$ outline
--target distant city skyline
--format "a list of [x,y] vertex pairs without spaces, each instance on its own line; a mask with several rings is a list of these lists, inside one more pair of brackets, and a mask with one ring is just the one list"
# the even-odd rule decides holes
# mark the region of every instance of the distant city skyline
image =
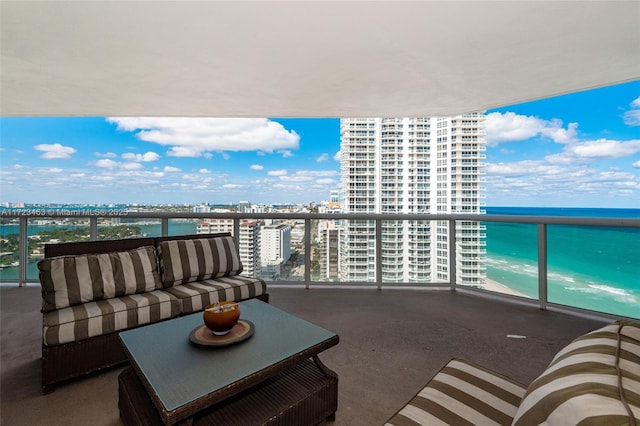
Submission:
[[[241,200],[269,204],[300,203],[328,200],[330,191],[340,188],[340,143],[339,118],[299,119],[265,118],[214,118],[72,117],[16,118],[1,117],[0,122],[0,202],[103,204],[115,203],[130,204],[236,204]],[[494,109],[486,111],[487,170],[486,175],[486,205],[491,206],[591,207],[640,207],[640,80],[629,83]]]

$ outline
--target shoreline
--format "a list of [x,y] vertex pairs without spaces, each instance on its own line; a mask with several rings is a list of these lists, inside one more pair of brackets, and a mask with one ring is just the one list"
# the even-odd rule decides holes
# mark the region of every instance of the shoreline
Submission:
[[516,291],[503,284],[491,279],[485,278],[485,284],[481,287],[486,290],[505,294],[522,297],[526,298],[530,298],[530,297],[522,293]]

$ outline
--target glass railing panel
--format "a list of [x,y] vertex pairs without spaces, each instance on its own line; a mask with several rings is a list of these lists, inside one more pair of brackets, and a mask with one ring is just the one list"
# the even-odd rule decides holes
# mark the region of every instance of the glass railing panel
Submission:
[[636,318],[640,318],[640,263],[639,259],[640,247],[640,228],[631,228],[561,225],[548,225],[547,230],[548,264],[548,302]]
[[[27,280],[38,280],[37,262],[44,257],[44,245],[54,243],[88,241],[90,237],[89,219],[84,217],[52,218],[45,217],[34,219],[30,217],[27,221]],[[4,220],[0,230],[0,235],[2,239],[0,262],[0,280],[11,281],[19,279],[19,251],[18,247],[19,231],[19,219]]]
[[[447,266],[445,261],[444,269],[437,273],[433,266],[438,256],[432,245],[432,238],[435,238],[439,221],[421,220],[403,220],[401,215],[398,220],[381,220],[381,269],[382,273],[381,280],[383,286],[421,286],[448,282]],[[445,241],[440,252],[445,258],[447,251]],[[446,234],[446,227],[439,230]]]
[[161,236],[161,223],[160,219],[119,218],[111,218],[107,217],[98,219],[97,236],[97,240],[108,240],[153,237]]
[[[199,233],[199,226],[202,221],[203,220],[191,218],[182,218],[178,219],[168,219],[168,236],[193,235]],[[161,229],[152,228],[154,232],[160,232]],[[155,237],[160,235],[153,234],[148,236],[153,236]],[[232,232],[232,228],[231,230],[228,232]]]
[[537,225],[531,224],[492,222],[483,222],[482,229],[486,228],[486,246],[481,247],[487,251],[485,257],[486,277],[483,289],[535,299],[538,299],[538,282]]
[[19,232],[19,218],[2,218],[0,221],[0,280],[17,281],[19,276]]
[[[276,283],[305,282],[305,252],[306,248],[305,229],[305,221],[301,219],[272,219],[274,220],[259,221],[259,238],[256,242],[258,253],[256,268],[261,278],[268,282]],[[243,223],[240,224],[240,249],[241,255],[249,249],[243,249]]]
[[[44,257],[44,245],[48,244],[69,242],[90,241],[90,233],[89,218],[83,217],[57,217],[55,218],[31,218],[27,220],[27,279],[34,280],[38,280],[39,272],[36,263]],[[3,279],[17,278],[19,273],[17,266],[14,270],[6,271],[13,276],[9,277],[2,276]],[[20,232],[16,227],[15,232]]]

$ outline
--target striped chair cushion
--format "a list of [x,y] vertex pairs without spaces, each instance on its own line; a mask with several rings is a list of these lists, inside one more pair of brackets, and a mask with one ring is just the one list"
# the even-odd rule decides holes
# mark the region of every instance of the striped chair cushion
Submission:
[[389,420],[386,425],[404,426],[418,425],[510,425],[525,390],[524,386],[506,377],[468,361],[460,359],[453,359],[442,368],[413,399]]
[[43,317],[43,340],[45,345],[49,346],[84,340],[89,338],[139,326],[178,316],[180,312],[180,301],[170,294],[161,290],[126,296],[82,304],[45,313]]
[[224,277],[183,284],[172,287],[165,290],[180,299],[182,304],[182,313],[187,314],[197,312],[202,310],[208,305],[220,301],[239,301],[258,296],[266,293],[266,283],[260,279],[253,278],[236,275],[237,276]]
[[46,312],[88,302],[162,289],[162,284],[159,277],[157,264],[156,251],[153,246],[145,246],[134,250],[108,253],[53,257],[41,260],[38,264],[42,289],[43,304],[42,311]]
[[589,424],[616,425],[640,425],[640,323],[624,321],[617,322],[579,337],[559,352],[553,359],[545,371],[529,386],[515,417],[514,425],[535,425],[542,424],[565,425]]
[[175,240],[163,241],[159,244],[159,255],[162,271],[163,283],[166,288],[181,284],[213,278],[240,274],[243,268],[235,242],[231,236],[204,239]]

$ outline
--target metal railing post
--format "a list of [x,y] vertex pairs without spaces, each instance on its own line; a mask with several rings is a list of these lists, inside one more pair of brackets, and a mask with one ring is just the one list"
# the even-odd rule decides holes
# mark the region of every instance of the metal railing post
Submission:
[[19,286],[25,286],[27,279],[28,254],[27,217],[19,217],[19,278],[18,282]]
[[451,291],[455,291],[457,285],[456,262],[456,221],[452,219],[449,222],[448,249],[449,263],[449,277],[450,281]]
[[240,225],[240,219],[238,218],[234,218],[233,221],[233,238],[237,247],[239,247],[239,243]]
[[304,260],[304,265],[305,267],[304,272],[305,288],[309,290],[311,279],[311,219],[306,218],[304,223],[305,223],[304,237],[305,241],[304,245],[305,249]]
[[161,218],[161,236],[163,236],[164,237],[169,235],[168,228],[168,218]]
[[382,238],[382,219],[375,219],[375,255],[376,281],[377,289],[380,290],[382,289],[382,246],[381,242]]
[[537,239],[538,247],[538,291],[539,305],[541,310],[546,310],[547,300],[547,272],[547,224],[538,224],[538,241]]
[[98,218],[93,216],[89,218],[89,225],[90,239],[91,241],[95,241],[97,240],[98,232],[97,227],[98,229]]

